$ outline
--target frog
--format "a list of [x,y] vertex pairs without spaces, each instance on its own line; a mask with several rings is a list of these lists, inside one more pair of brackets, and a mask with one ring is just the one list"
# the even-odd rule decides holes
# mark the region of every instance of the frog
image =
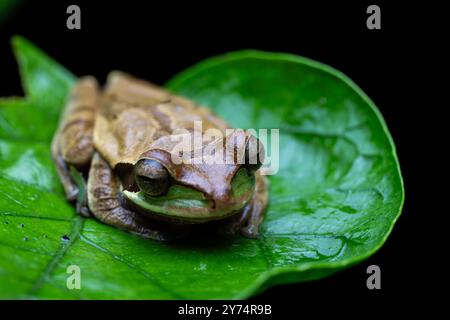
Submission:
[[[234,235],[239,234],[248,238],[258,238],[268,202],[268,180],[260,171],[264,158],[264,147],[260,140],[246,130],[227,131],[232,128],[210,109],[157,85],[120,71],[111,71],[105,84],[102,88],[93,76],[80,77],[73,86],[61,113],[59,124],[52,141],[51,152],[67,200],[75,205],[77,213],[84,217],[91,217],[103,223],[149,239],[164,241],[182,238],[198,230],[213,231],[218,234]],[[179,144],[173,136],[190,139],[195,133],[195,125],[201,123],[200,138],[206,137],[207,132],[216,132],[230,139],[219,139],[209,136],[187,150],[186,154],[204,150],[212,146],[224,150],[222,160],[235,160],[240,154],[242,161],[180,161]],[[250,161],[250,154],[256,161]]]

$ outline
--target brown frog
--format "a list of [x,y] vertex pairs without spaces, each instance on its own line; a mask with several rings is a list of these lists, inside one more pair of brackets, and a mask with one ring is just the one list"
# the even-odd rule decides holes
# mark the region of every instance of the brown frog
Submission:
[[[258,139],[243,130],[227,134],[229,126],[208,109],[197,105],[188,99],[173,94],[159,87],[120,72],[111,72],[104,90],[100,91],[96,80],[91,77],[81,78],[75,85],[69,98],[52,143],[52,154],[68,200],[76,203],[77,212],[85,216],[92,216],[105,223],[151,239],[165,240],[185,234],[197,225],[209,226],[221,232],[233,234],[240,231],[242,235],[251,238],[257,237],[268,199],[267,181],[258,170],[262,164],[264,151]],[[197,154],[198,149],[203,152],[212,146],[212,150],[223,150],[222,160],[235,160],[222,162],[192,161],[177,161],[187,154]],[[188,142],[195,136],[195,123],[201,121],[201,145],[194,143],[180,154],[177,136]],[[84,191],[76,184],[70,166],[82,172],[87,186]],[[225,139],[218,139],[205,134],[210,131],[222,133]],[[256,161],[249,161],[251,155],[256,156]],[[182,133],[173,134],[181,129]]]

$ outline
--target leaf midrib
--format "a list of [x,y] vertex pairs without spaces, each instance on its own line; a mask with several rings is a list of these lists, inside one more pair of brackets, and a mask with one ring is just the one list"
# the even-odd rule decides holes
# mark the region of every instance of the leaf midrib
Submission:
[[41,288],[45,283],[48,278],[51,274],[56,268],[66,253],[74,243],[79,237],[84,224],[84,218],[80,216],[76,216],[73,218],[69,241],[61,243],[58,250],[55,253],[41,274],[34,283],[26,295],[27,298],[33,297]]

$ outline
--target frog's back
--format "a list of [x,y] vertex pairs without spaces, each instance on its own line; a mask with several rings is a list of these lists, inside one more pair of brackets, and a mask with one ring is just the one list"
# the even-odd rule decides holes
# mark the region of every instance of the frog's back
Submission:
[[157,139],[170,134],[177,129],[193,130],[195,121],[201,121],[203,131],[211,128],[215,128],[223,131],[227,128],[227,124],[212,113],[209,109],[199,106],[187,99],[175,95],[157,86],[130,76],[120,72],[112,72],[108,77],[108,81],[102,97],[96,118],[94,130],[94,146],[113,168],[119,163],[129,163],[134,164],[140,155],[147,150]]

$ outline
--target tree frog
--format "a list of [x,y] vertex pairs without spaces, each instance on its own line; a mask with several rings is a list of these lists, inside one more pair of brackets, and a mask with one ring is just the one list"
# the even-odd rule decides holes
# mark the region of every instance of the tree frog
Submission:
[[[79,79],[73,88],[61,116],[60,122],[52,143],[52,155],[68,201],[75,202],[78,213],[84,216],[92,216],[104,223],[155,240],[169,240],[203,228],[198,226],[228,234],[241,233],[244,237],[257,238],[268,200],[268,181],[260,172],[264,151],[259,140],[244,130],[236,130],[227,136],[228,125],[208,109],[155,85],[114,70],[109,75],[105,87],[100,89],[95,78],[88,76]],[[212,146],[212,150],[223,150],[223,160],[244,154],[244,161],[177,161],[187,154],[202,154]],[[181,154],[175,137],[184,138],[188,142],[195,138],[195,123],[200,121],[202,125],[200,132],[201,143],[185,143]],[[81,188],[76,182],[71,167],[82,173],[86,188]],[[210,135],[205,140],[206,132],[221,132],[226,139],[216,139]],[[256,152],[256,161],[251,162],[247,159]]]

